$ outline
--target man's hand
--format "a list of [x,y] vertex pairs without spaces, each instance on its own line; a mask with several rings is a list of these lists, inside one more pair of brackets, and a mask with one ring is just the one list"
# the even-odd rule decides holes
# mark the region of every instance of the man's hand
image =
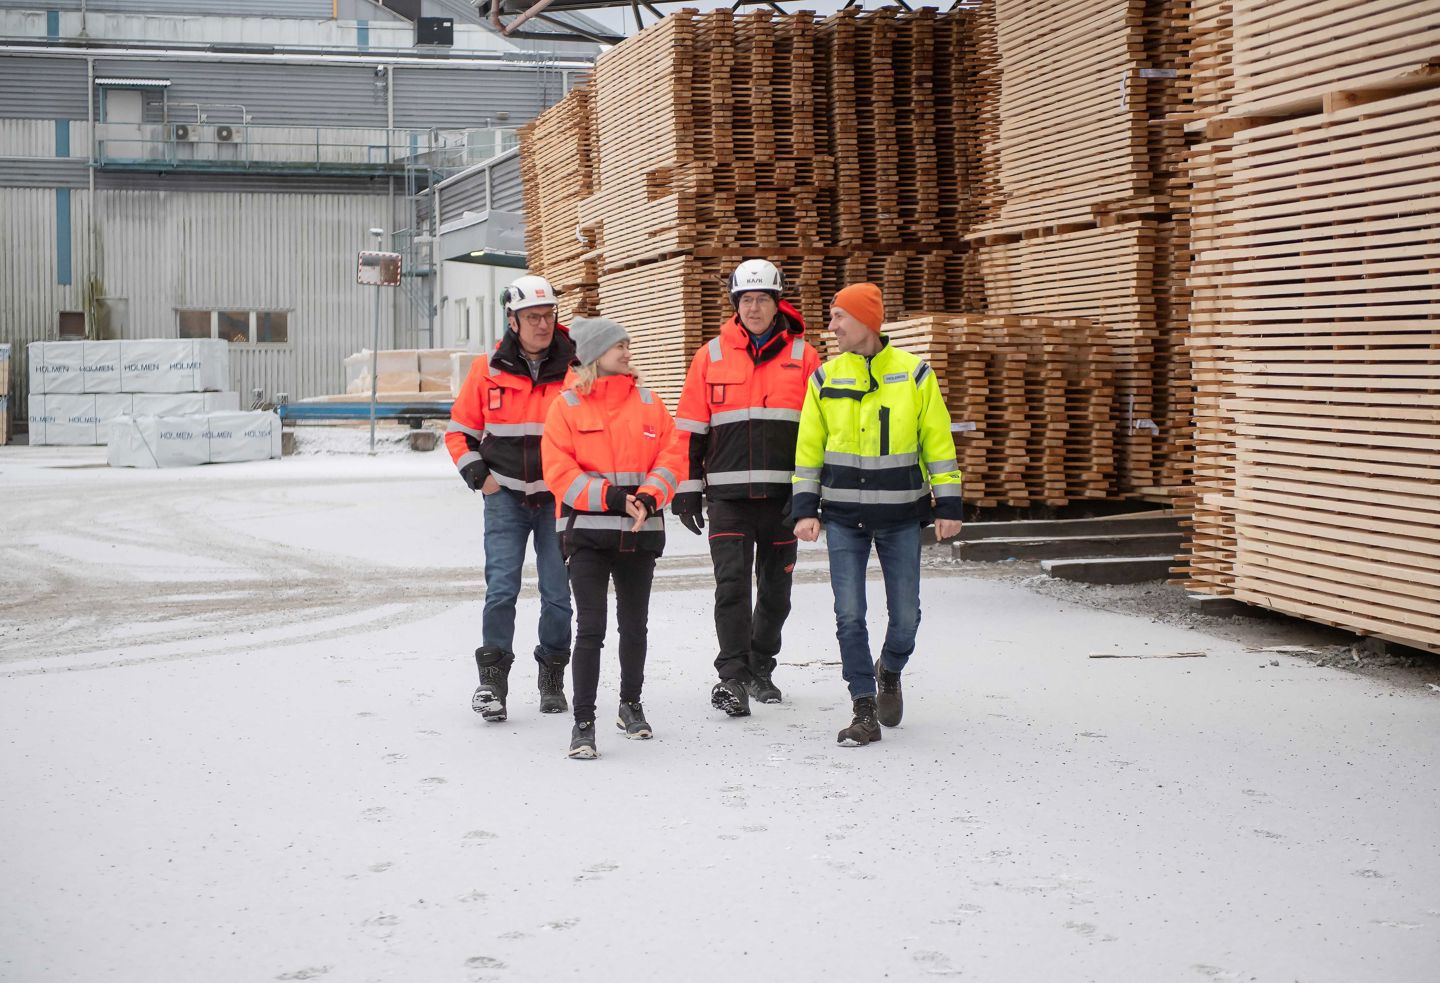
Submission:
[[697,512],[685,512],[683,513],[676,513],[678,518],[683,526],[696,535],[702,535],[705,523],[703,516]]
[[480,489],[483,495],[490,495],[499,491],[501,487],[492,474],[487,474],[486,478]]
[[467,486],[472,492],[482,490],[482,485],[493,481],[487,465],[481,460],[472,461],[460,470],[460,475]]
[[799,520],[795,526],[795,532],[798,539],[808,542],[813,542],[818,539],[821,529],[821,524],[818,519],[813,517]]
[[937,542],[952,538],[960,533],[962,525],[962,520],[956,519],[948,519],[938,518],[935,522],[935,530]]

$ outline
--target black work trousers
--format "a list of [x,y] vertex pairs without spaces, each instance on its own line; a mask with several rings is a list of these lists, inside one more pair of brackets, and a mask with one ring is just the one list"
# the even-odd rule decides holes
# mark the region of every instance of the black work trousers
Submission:
[[614,580],[619,640],[618,647],[621,672],[620,700],[638,703],[642,691],[647,648],[649,602],[656,558],[653,552],[580,547],[566,561],[576,617],[576,629],[571,663],[574,719],[578,722],[594,721],[602,651],[607,630],[608,586]]
[[[797,554],[796,536],[788,514],[788,499],[759,499],[734,501],[712,500],[708,503],[709,543],[716,582],[714,614],[719,651],[715,663],[720,679],[746,680],[755,672],[772,672],[780,649],[782,629],[791,609],[791,589]],[[752,609],[752,569],[756,592]]]

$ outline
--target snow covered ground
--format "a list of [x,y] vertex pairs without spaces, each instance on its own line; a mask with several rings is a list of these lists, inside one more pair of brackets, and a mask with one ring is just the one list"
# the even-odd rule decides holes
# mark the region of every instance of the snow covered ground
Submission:
[[[442,981],[790,979],[1431,981],[1440,976],[1440,695],[1260,653],[1218,635],[1082,606],[962,569],[927,569],[920,648],[906,676],[906,722],[869,749],[838,749],[833,735],[847,720],[822,549],[803,553],[780,671],[786,702],[735,722],[708,707],[714,641],[705,545],[675,524],[652,606],[646,709],[658,739],[627,743],[602,726],[598,762],[567,761],[568,717],[538,715],[531,665],[517,661],[510,722],[488,726],[469,710],[482,599],[480,507],[443,454],[301,455],[281,461],[158,472],[108,470],[99,449],[2,447],[0,464],[0,980]],[[537,599],[526,590],[516,649],[531,647]],[[1155,655],[1201,651],[1205,658],[1089,659],[1094,652]],[[602,713],[616,699],[616,667],[602,677]],[[877,637],[883,596],[872,582]]]

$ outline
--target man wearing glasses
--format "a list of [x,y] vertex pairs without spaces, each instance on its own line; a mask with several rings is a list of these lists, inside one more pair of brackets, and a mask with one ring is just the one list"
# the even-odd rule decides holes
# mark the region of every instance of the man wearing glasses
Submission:
[[750,714],[749,699],[764,703],[781,703],[782,696],[772,677],[781,644],[781,631],[791,609],[791,586],[798,548],[789,515],[796,437],[808,379],[821,365],[817,352],[804,338],[805,325],[798,311],[782,298],[784,283],[779,268],[764,259],[741,262],[730,278],[729,295],[736,314],[694,355],[676,412],[676,432],[688,463],[671,510],[697,536],[703,531],[702,498],[708,502],[709,544],[716,581],[714,612],[719,650],[715,663],[719,678],[711,693],[711,705],[734,718]]
[[557,324],[555,291],[543,277],[524,275],[502,293],[508,329],[489,355],[475,359],[454,405],[445,443],[467,487],[484,495],[485,599],[482,622],[482,644],[475,652],[480,682],[472,697],[472,708],[490,723],[507,720],[508,675],[514,659],[513,646],[516,601],[520,590],[527,540],[533,537],[541,602],[536,657],[541,713],[562,713],[569,709],[562,684],[570,656],[572,611],[567,575],[557,536],[554,499],[544,483],[540,448],[543,424],[551,402],[560,392],[576,351],[565,326]]

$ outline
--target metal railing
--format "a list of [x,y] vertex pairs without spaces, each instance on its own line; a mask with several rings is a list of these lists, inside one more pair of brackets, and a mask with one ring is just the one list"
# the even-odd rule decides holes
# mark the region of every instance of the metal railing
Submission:
[[96,165],[102,167],[137,165],[200,170],[308,170],[318,172],[352,169],[382,171],[418,167],[445,175],[485,161],[517,144],[514,128],[477,128],[457,130],[265,125],[249,123],[172,121],[167,123],[103,123],[96,126]]

